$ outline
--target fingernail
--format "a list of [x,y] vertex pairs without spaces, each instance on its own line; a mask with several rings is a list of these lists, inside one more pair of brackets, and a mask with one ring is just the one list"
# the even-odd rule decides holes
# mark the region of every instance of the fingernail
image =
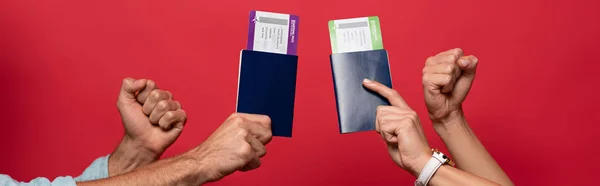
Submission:
[[365,78],[363,81],[365,83],[370,84],[374,82],[370,80]]
[[478,62],[478,58],[477,58],[474,56],[472,56],[472,60],[471,61],[475,63]]
[[470,61],[466,59],[462,59],[460,60],[461,66],[466,67],[468,66],[470,62],[468,62]]

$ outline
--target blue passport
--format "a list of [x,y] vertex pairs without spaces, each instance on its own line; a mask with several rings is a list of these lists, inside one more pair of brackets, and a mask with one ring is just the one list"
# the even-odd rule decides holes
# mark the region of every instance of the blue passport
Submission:
[[288,137],[292,137],[292,127],[294,111],[295,96],[298,56],[272,53],[248,50],[242,50],[240,58],[238,89],[236,111],[242,113],[259,114],[268,115],[271,119],[272,132],[273,136]]
[[390,105],[387,99],[365,88],[362,83],[365,78],[377,81],[391,88],[392,84],[388,59],[388,54],[386,50],[379,50],[364,51],[344,53],[338,53],[330,55],[330,60],[333,78],[338,118],[340,133],[348,133],[364,131],[375,130],[375,123],[377,107],[381,105]]

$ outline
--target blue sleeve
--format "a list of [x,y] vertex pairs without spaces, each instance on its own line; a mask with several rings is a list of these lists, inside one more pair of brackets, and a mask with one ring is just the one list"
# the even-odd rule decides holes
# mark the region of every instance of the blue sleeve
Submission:
[[59,177],[58,177],[54,180],[52,182],[46,178],[40,177],[34,179],[27,183],[28,182],[19,182],[15,180],[13,180],[10,176],[2,174],[0,174],[0,186],[76,186],[76,183],[73,178],[69,176]]
[[108,177],[108,160],[110,156],[111,155],[106,155],[108,156],[101,157],[96,159],[90,166],[86,168],[82,174],[74,179],[77,182],[89,181],[94,180],[106,178]]
[[0,174],[0,186],[76,186],[76,182],[88,181],[100,179],[108,177],[108,159],[110,155],[106,155],[108,156],[101,157],[97,159],[88,167],[84,171],[79,177],[73,178],[70,176],[66,176],[58,177],[51,181],[48,178],[40,177],[34,179],[29,182],[20,182],[13,179],[9,175]]

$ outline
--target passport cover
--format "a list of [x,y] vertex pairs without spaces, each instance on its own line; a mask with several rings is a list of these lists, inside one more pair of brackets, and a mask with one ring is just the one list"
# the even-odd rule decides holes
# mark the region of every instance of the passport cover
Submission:
[[273,136],[291,137],[292,133],[292,126],[294,110],[296,80],[298,59],[298,56],[272,53],[248,50],[242,50],[240,59],[237,100],[236,111],[242,113],[259,114],[268,115],[271,119],[272,132]]
[[375,123],[377,107],[381,105],[390,105],[388,100],[374,92],[367,89],[362,85],[363,79],[366,78],[377,81],[391,88],[392,84],[388,59],[388,55],[386,50],[375,50],[344,53],[338,53],[330,55],[330,60],[333,78],[340,133],[346,133],[375,130]]

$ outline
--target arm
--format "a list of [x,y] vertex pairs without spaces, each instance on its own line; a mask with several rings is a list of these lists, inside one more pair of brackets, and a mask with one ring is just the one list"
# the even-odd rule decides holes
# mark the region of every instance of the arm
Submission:
[[[93,180],[103,179],[109,177],[109,173],[111,172],[110,176],[114,176],[116,172],[129,172],[119,164],[137,164],[134,162],[139,162],[140,157],[136,157],[130,156],[133,154],[125,155],[127,154],[122,155],[118,153],[113,153],[114,155],[109,155],[98,158],[92,162],[90,166],[87,167],[82,174],[75,178],[73,178],[70,176],[64,176],[58,177],[51,181],[50,179],[43,177],[38,177],[28,182],[23,182],[17,181],[13,179],[9,176],[0,174],[0,186],[71,186],[75,186],[77,182],[81,182]],[[114,151],[118,152],[120,148],[121,149],[128,146],[123,143]],[[109,166],[112,170],[109,172]],[[129,152],[136,152],[134,151],[126,151]]]
[[181,155],[172,158],[161,160],[146,166],[136,169],[131,172],[122,174],[104,179],[77,183],[80,186],[113,185],[139,185],[143,186],[160,185],[186,185],[195,186],[210,182],[219,180],[228,175],[236,171],[249,171],[258,168],[261,164],[260,160],[266,153],[265,145],[271,140],[271,125],[269,116],[242,114],[233,114],[203,143],[199,146]]
[[[398,93],[382,84],[369,80],[364,80],[364,86],[386,98],[390,102],[392,106],[381,106],[377,108],[376,124],[376,131],[380,133],[382,137],[388,146],[388,151],[393,160],[402,168],[418,178],[428,162],[432,157],[432,153],[417,115],[406,103]],[[457,169],[448,165],[442,165],[433,175],[429,181],[430,185],[454,185],[458,186],[467,185],[498,185],[491,181],[473,174]]]
[[423,70],[423,86],[426,105],[435,130],[445,144],[460,169],[464,171],[504,185],[513,185],[510,179],[503,171],[476,136],[469,126],[463,114],[462,105],[466,98],[474,81],[478,60],[475,56],[463,56],[463,51],[460,49],[452,49],[438,54],[427,59],[426,64]]
[[434,129],[440,137],[453,157],[454,161],[457,162],[457,167],[462,170],[482,177],[491,180],[495,181],[504,185],[513,185],[511,181],[494,159],[487,151],[469,126],[462,112],[460,112],[451,120],[441,123],[434,124]]
[[141,168],[139,168],[131,172],[104,179],[85,182],[78,182],[77,186],[113,185],[117,186],[122,185],[141,185],[145,186],[156,185],[200,185],[206,182],[208,179],[206,172],[203,166],[199,166],[195,159],[189,158],[185,156],[180,156],[172,158],[165,159]]
[[83,173],[74,179],[74,180],[78,182],[94,180],[106,178],[129,172],[136,168],[145,166],[159,158],[151,153],[136,146],[129,137],[125,136],[119,145],[112,154],[98,158],[91,165],[85,169]]
[[483,178],[474,175],[460,170],[450,166],[445,165],[445,166],[440,167],[432,177],[428,185],[435,186],[492,186],[499,186],[499,184],[495,183]]
[[141,148],[136,146],[129,137],[125,136],[119,145],[114,151],[108,158],[107,165],[107,177],[111,177],[117,175],[129,172],[135,169],[135,168],[142,167],[155,161],[159,158],[152,153]]
[[[106,157],[99,158],[79,177],[75,179],[69,176],[58,177],[52,181],[43,177],[39,177],[34,179],[29,182],[21,182],[14,180],[7,175],[0,174],[0,185],[5,186],[77,186],[114,185],[167,185],[200,185],[204,183],[208,180],[207,172],[202,163],[198,163],[198,159],[192,158],[189,155],[185,154],[173,158],[162,160],[142,168],[139,168],[132,172],[126,173],[111,177],[102,177],[102,172],[106,172],[106,166],[101,167],[102,162],[106,162]],[[95,166],[100,165],[99,168]]]

